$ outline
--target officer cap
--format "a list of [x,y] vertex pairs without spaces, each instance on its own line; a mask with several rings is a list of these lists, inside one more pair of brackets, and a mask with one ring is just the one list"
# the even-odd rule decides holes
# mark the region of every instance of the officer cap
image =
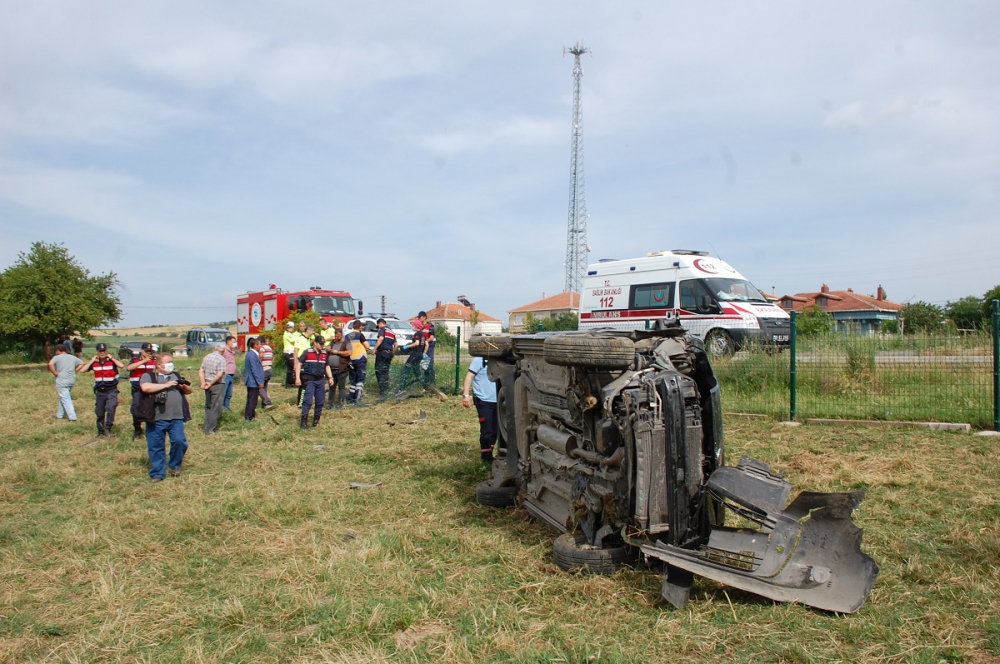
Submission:
[[321,345],[321,346],[325,343],[325,339],[320,335],[316,335],[313,340]]
[[96,350],[99,351],[107,351],[107,347],[106,343],[101,342],[96,345]]
[[151,352],[153,351],[153,347],[151,343],[147,342],[143,342],[141,346],[141,350]]
[[383,318],[378,318],[376,322],[376,324],[382,324],[386,323],[385,319]]

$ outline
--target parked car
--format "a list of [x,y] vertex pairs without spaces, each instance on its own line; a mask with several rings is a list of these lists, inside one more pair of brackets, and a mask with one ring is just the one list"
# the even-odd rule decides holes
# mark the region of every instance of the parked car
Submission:
[[744,457],[736,466],[726,466],[720,390],[702,343],[672,321],[659,331],[596,329],[573,332],[471,337],[470,354],[486,358],[489,378],[497,383],[500,456],[492,462],[490,479],[477,486],[477,502],[494,508],[520,504],[533,517],[561,534],[554,542],[554,562],[564,569],[604,573],[641,559],[663,569],[663,597],[678,607],[686,605],[694,574],[778,601],[796,601],[825,610],[848,613],[859,610],[869,595],[879,570],[874,560],[860,550],[862,532],[850,519],[865,493],[802,493],[786,507],[791,485],[765,463]]
[[228,329],[218,328],[192,328],[187,332],[186,339],[186,346],[188,357],[198,353],[203,353],[211,351],[217,343],[225,343],[226,337],[232,335]]
[[[126,341],[121,344],[119,348],[118,355],[119,359],[130,363],[139,359],[141,347],[144,341]],[[159,352],[159,345],[154,343],[152,345],[154,354]]]

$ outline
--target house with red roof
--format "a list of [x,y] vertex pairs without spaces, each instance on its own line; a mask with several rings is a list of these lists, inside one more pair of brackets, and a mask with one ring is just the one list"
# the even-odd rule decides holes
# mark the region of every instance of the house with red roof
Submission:
[[559,316],[568,312],[577,317],[580,306],[580,294],[576,292],[566,291],[546,298],[543,293],[543,299],[516,308],[508,311],[509,317],[509,328],[512,334],[526,332],[525,321],[529,312],[537,320]]
[[820,291],[784,295],[778,298],[778,305],[787,311],[801,312],[813,305],[833,316],[836,331],[871,335],[879,333],[884,321],[897,321],[903,305],[886,300],[884,288],[879,285],[875,296],[863,295],[850,288],[844,291],[830,289],[827,284],[823,284]]
[[426,311],[428,322],[445,327],[449,333],[458,336],[458,329],[461,328],[460,337],[460,345],[465,346],[470,336],[474,334],[500,334],[502,330],[502,321],[477,310],[474,304],[463,296],[459,296],[460,303],[444,303],[437,301],[436,306]]

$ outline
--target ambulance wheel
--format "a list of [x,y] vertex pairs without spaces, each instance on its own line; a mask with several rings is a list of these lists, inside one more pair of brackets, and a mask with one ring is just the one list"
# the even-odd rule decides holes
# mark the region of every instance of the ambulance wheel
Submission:
[[586,335],[575,335],[565,334],[548,337],[544,340],[543,351],[545,361],[553,365],[617,370],[630,368],[633,363],[635,351],[633,341],[624,337],[598,337]]
[[732,356],[735,351],[735,345],[732,338],[726,331],[719,329],[713,329],[705,336],[705,345],[710,355],[724,357]]
[[636,550],[625,544],[609,547],[597,547],[587,544],[583,535],[579,533],[568,533],[562,535],[555,540],[553,547],[553,557],[555,564],[564,570],[572,572],[580,571],[584,573],[595,574],[609,574],[613,573],[623,566],[634,563],[637,559]]
[[469,338],[468,344],[468,348],[470,355],[490,359],[512,359],[512,341],[510,335],[475,335]]

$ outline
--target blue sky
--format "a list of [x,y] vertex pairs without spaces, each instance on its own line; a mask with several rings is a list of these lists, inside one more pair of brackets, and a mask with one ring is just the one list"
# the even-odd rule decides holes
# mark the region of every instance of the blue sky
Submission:
[[482,310],[506,321],[506,310],[563,290],[568,199],[573,59],[561,50],[579,40],[594,50],[584,61],[583,98],[590,258],[624,258],[668,248],[704,249],[719,255],[763,289],[781,294],[830,287],[873,294],[880,283],[893,301],[946,302],[1000,285],[997,256],[1000,233],[1000,4],[992,2],[509,2],[498,4],[446,2],[61,2],[0,0],[0,267],[8,266],[34,241],[61,242],[93,272],[117,271],[124,284],[125,325],[234,319],[236,294],[268,286],[346,288],[372,308],[382,294],[401,316],[465,294]]

